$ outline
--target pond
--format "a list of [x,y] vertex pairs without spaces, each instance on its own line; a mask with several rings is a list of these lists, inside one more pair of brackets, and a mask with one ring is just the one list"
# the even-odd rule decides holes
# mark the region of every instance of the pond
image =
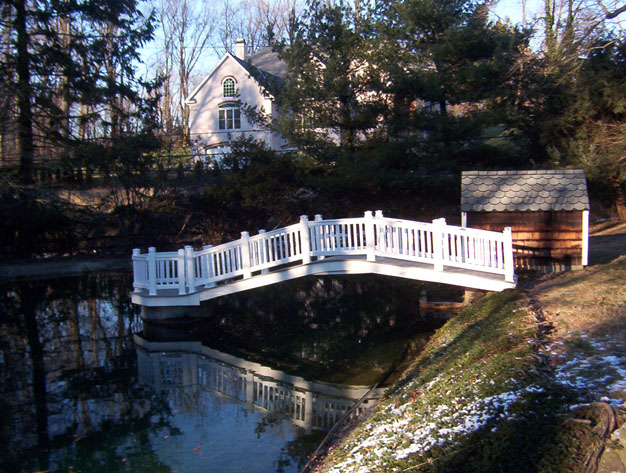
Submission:
[[[0,470],[32,472],[299,472],[330,427],[375,383],[392,384],[440,323],[418,316],[421,287],[415,282],[383,277],[332,277],[308,278],[217,299],[202,307],[202,317],[175,323],[143,323],[140,308],[130,303],[131,274],[102,273],[70,278],[13,283],[0,286],[0,408]],[[361,404],[357,412],[373,404],[373,400]],[[404,363],[394,363],[402,351]]]

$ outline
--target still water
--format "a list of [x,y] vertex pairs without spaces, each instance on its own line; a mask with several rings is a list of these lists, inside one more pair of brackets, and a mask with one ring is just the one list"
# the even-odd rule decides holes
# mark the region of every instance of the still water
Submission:
[[[205,307],[202,319],[159,325],[143,323],[138,308],[129,302],[132,275],[108,273],[61,279],[12,283],[0,287],[0,472],[299,472],[330,426],[350,409],[355,401],[386,372],[404,345],[410,358],[423,346],[436,324],[422,322],[418,312],[420,286],[413,282],[381,277],[331,277],[303,279],[215,300]],[[386,382],[391,383],[406,365],[400,365]]]

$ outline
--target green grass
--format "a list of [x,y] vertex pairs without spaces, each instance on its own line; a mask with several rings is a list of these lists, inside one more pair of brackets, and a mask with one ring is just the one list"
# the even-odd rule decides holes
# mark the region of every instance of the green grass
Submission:
[[388,393],[373,416],[360,424],[326,459],[322,471],[383,471],[466,472],[554,472],[575,471],[580,458],[581,436],[585,437],[585,425],[565,426],[563,422],[575,400],[563,387],[554,384],[542,365],[535,348],[541,343],[533,314],[528,308],[528,300],[520,289],[483,297],[438,330],[403,378]]

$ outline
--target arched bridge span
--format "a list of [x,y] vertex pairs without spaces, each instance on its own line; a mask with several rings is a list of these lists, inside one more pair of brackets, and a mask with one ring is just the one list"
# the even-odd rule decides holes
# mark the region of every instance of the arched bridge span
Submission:
[[241,239],[217,246],[205,246],[200,251],[188,246],[175,252],[157,252],[154,247],[142,254],[138,248],[133,251],[134,290],[131,301],[146,307],[198,306],[202,301],[309,275],[360,274],[378,274],[485,290],[499,291],[516,286],[514,268],[511,230],[507,227],[502,233],[448,225],[443,218],[428,223],[384,217],[381,211],[374,213],[367,211],[363,217],[325,220],[317,214],[312,222],[304,215],[298,223],[268,232],[262,231],[251,237],[248,232],[242,232]]

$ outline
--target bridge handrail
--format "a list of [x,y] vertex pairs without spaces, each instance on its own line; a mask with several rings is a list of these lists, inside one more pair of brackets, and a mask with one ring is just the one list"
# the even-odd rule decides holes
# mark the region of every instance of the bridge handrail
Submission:
[[195,292],[238,277],[249,278],[255,273],[264,273],[276,267],[300,261],[308,265],[314,258],[321,259],[334,256],[365,255],[368,261],[376,261],[376,256],[432,264],[435,270],[442,271],[445,266],[474,270],[503,275],[506,282],[514,282],[512,235],[509,226],[502,232],[497,232],[447,225],[444,219],[437,219],[430,223],[384,217],[380,210],[375,215],[368,211],[361,217],[323,220],[319,214],[310,222],[307,216],[302,216],[299,223],[267,232],[261,229],[257,235],[251,236],[245,231],[240,239],[216,246],[206,246],[196,252],[190,245],[175,252],[157,252],[153,246],[145,254],[138,249],[133,250],[134,291],[148,290],[149,295],[156,295],[159,289],[177,290],[180,295]]

